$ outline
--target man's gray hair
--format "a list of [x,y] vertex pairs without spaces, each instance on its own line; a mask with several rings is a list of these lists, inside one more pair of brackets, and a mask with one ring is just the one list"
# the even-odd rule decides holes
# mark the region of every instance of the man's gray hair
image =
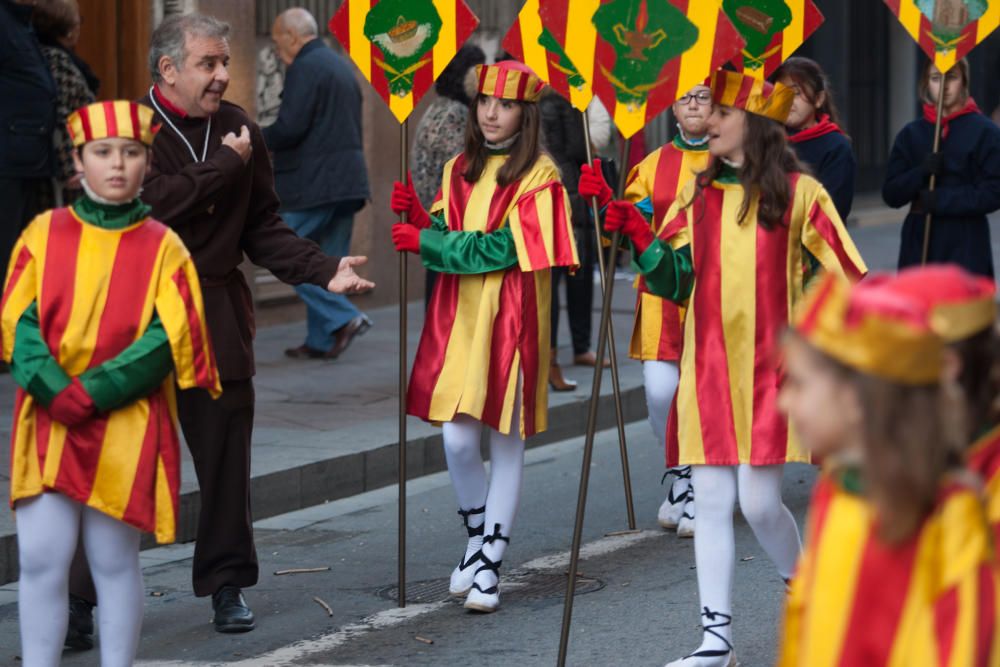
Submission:
[[152,81],[159,84],[162,80],[159,69],[160,60],[166,55],[178,70],[182,68],[187,55],[185,44],[188,36],[216,39],[227,39],[230,31],[230,25],[211,16],[195,13],[167,16],[152,33],[149,54],[149,65]]
[[279,15],[284,27],[295,35],[302,37],[313,37],[318,36],[319,31],[317,22],[313,15],[306,9],[299,7],[292,7]]

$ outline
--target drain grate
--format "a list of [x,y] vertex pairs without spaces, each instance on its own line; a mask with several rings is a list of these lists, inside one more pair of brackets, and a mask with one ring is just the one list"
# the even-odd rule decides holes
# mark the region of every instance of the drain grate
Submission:
[[[533,572],[514,572],[501,576],[501,592],[505,600],[536,600],[565,595],[567,579],[565,574]],[[437,602],[448,599],[449,579],[433,579],[407,583],[407,601],[414,603],[426,603]],[[578,575],[575,594],[579,595],[596,592],[604,588],[605,584],[602,580]],[[375,592],[376,596],[389,600],[398,600],[399,585],[392,585],[379,588]]]

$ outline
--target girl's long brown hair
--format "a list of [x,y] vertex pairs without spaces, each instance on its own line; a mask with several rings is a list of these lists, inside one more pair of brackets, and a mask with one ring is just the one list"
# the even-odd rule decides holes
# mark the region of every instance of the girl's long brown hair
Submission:
[[[789,174],[810,172],[797,158],[788,145],[784,128],[776,122],[752,113],[745,113],[744,163],[740,171],[740,181],[744,191],[744,196],[739,212],[738,224],[742,225],[746,221],[754,196],[759,194],[757,217],[758,222],[768,231],[782,225],[792,197]],[[725,165],[722,160],[714,159],[706,170],[698,174],[696,181],[696,189],[691,201],[685,204],[685,209],[703,197],[704,191],[721,173]]]
[[994,328],[990,327],[950,346],[951,350],[958,356],[961,366],[957,379],[958,384],[963,392],[966,411],[966,426],[965,435],[966,445],[971,444],[980,430],[997,422],[998,415],[996,411],[998,395],[1000,388],[1000,340]]
[[[498,172],[497,179],[499,186],[504,187],[517,181],[527,173],[538,159],[541,153],[540,120],[540,112],[536,103],[517,102],[521,108],[521,124],[519,137],[511,147],[508,158]],[[475,98],[470,106],[470,114],[467,124],[464,151],[466,162],[463,178],[470,183],[474,183],[480,178],[490,154],[484,137],[478,124],[477,109],[484,96],[480,94]]]

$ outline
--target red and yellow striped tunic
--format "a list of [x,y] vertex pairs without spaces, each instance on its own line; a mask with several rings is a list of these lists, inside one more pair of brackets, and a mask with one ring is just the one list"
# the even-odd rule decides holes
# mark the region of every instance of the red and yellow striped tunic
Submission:
[[856,667],[866,665],[892,667],[993,667],[1000,664],[1000,652],[997,645],[997,571],[993,566],[991,541],[979,499],[974,490],[950,481],[943,485],[934,512],[925,520],[916,535],[898,545],[886,544],[876,536],[873,508],[863,497],[849,493],[830,477],[823,474],[814,493],[804,549],[786,606],[778,667]]
[[765,465],[810,460],[777,407],[779,375],[775,357],[776,347],[804,290],[807,251],[826,269],[858,281],[867,269],[839,217],[829,195],[814,178],[799,174],[790,175],[792,198],[783,224],[769,231],[757,223],[757,198],[753,199],[745,222],[738,223],[744,190],[739,183],[713,181],[693,205],[681,211],[681,204],[691,201],[695,184],[690,181],[667,214],[669,221],[658,234],[676,250],[688,248],[695,278],[685,320],[679,384],[676,400],[676,438],[667,436],[667,466],[697,464],[720,465]]
[[[32,303],[37,303],[42,336],[59,365],[73,378],[114,357],[143,335],[156,312],[170,342],[177,384],[182,388],[201,387],[217,395],[222,392],[203,311],[200,286],[193,261],[177,234],[150,218],[118,230],[105,229],[82,222],[71,209],[59,209],[41,214],[23,232],[13,252],[0,312],[3,359],[11,361],[18,321]],[[125,407],[97,415],[72,429],[52,419],[47,410],[22,388],[17,390],[12,441],[11,504],[51,489],[156,536],[161,543],[174,540],[180,475],[174,387],[175,378],[172,374],[156,392]]]
[[[545,430],[547,423],[547,387],[550,347],[551,267],[579,265],[571,224],[569,202],[554,162],[544,154],[520,180],[505,187],[497,185],[497,173],[508,157],[491,155],[478,182],[468,184],[462,176],[466,159],[461,155],[445,164],[441,192],[431,211],[444,215],[449,232],[493,232],[509,225],[517,252],[518,264],[506,270],[467,275],[441,274],[431,297],[408,391],[408,413],[430,422],[449,422],[458,414],[468,414],[501,433],[509,433],[515,423],[523,438]],[[523,379],[519,414],[514,413],[519,376]]]
[[1000,426],[996,426],[976,441],[968,451],[966,457],[968,467],[980,477],[984,486],[984,500],[987,517],[994,535],[994,545],[1000,545]]
[[[635,204],[648,200],[653,210],[653,225],[661,224],[674,201],[686,183],[709,165],[708,148],[690,149],[676,141],[665,145],[653,152],[635,167],[630,174],[625,199]],[[683,309],[672,302],[653,295],[648,290],[641,274],[636,281],[637,295],[634,325],[629,350],[630,357],[644,361],[677,361],[681,355]]]

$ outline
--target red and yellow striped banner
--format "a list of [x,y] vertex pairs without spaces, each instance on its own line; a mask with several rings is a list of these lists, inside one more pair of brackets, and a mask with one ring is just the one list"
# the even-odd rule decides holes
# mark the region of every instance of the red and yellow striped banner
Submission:
[[737,55],[745,45],[745,41],[723,11],[717,0],[601,0],[600,6],[592,17],[572,12],[567,18],[567,34],[578,35],[586,23],[592,23],[597,33],[593,87],[595,93],[606,107],[624,137],[632,136],[694,86],[701,84],[716,70]]
[[541,8],[539,0],[527,0],[513,25],[504,38],[502,45],[507,52],[533,69],[576,108],[585,111],[593,97],[592,86],[596,30],[588,21],[576,27],[573,40],[569,40],[569,15],[591,17],[599,6],[601,0],[547,0]]
[[329,22],[329,28],[347,53],[399,121],[404,122],[457,52],[480,23],[463,0],[346,0]]
[[1000,26],[1000,0],[939,0],[933,3],[915,0],[883,0],[908,33],[942,73],[946,72]]
[[761,79],[767,78],[786,60],[818,29],[825,19],[813,0],[723,0],[723,9],[744,38],[747,44],[733,60],[733,65],[742,73]]

